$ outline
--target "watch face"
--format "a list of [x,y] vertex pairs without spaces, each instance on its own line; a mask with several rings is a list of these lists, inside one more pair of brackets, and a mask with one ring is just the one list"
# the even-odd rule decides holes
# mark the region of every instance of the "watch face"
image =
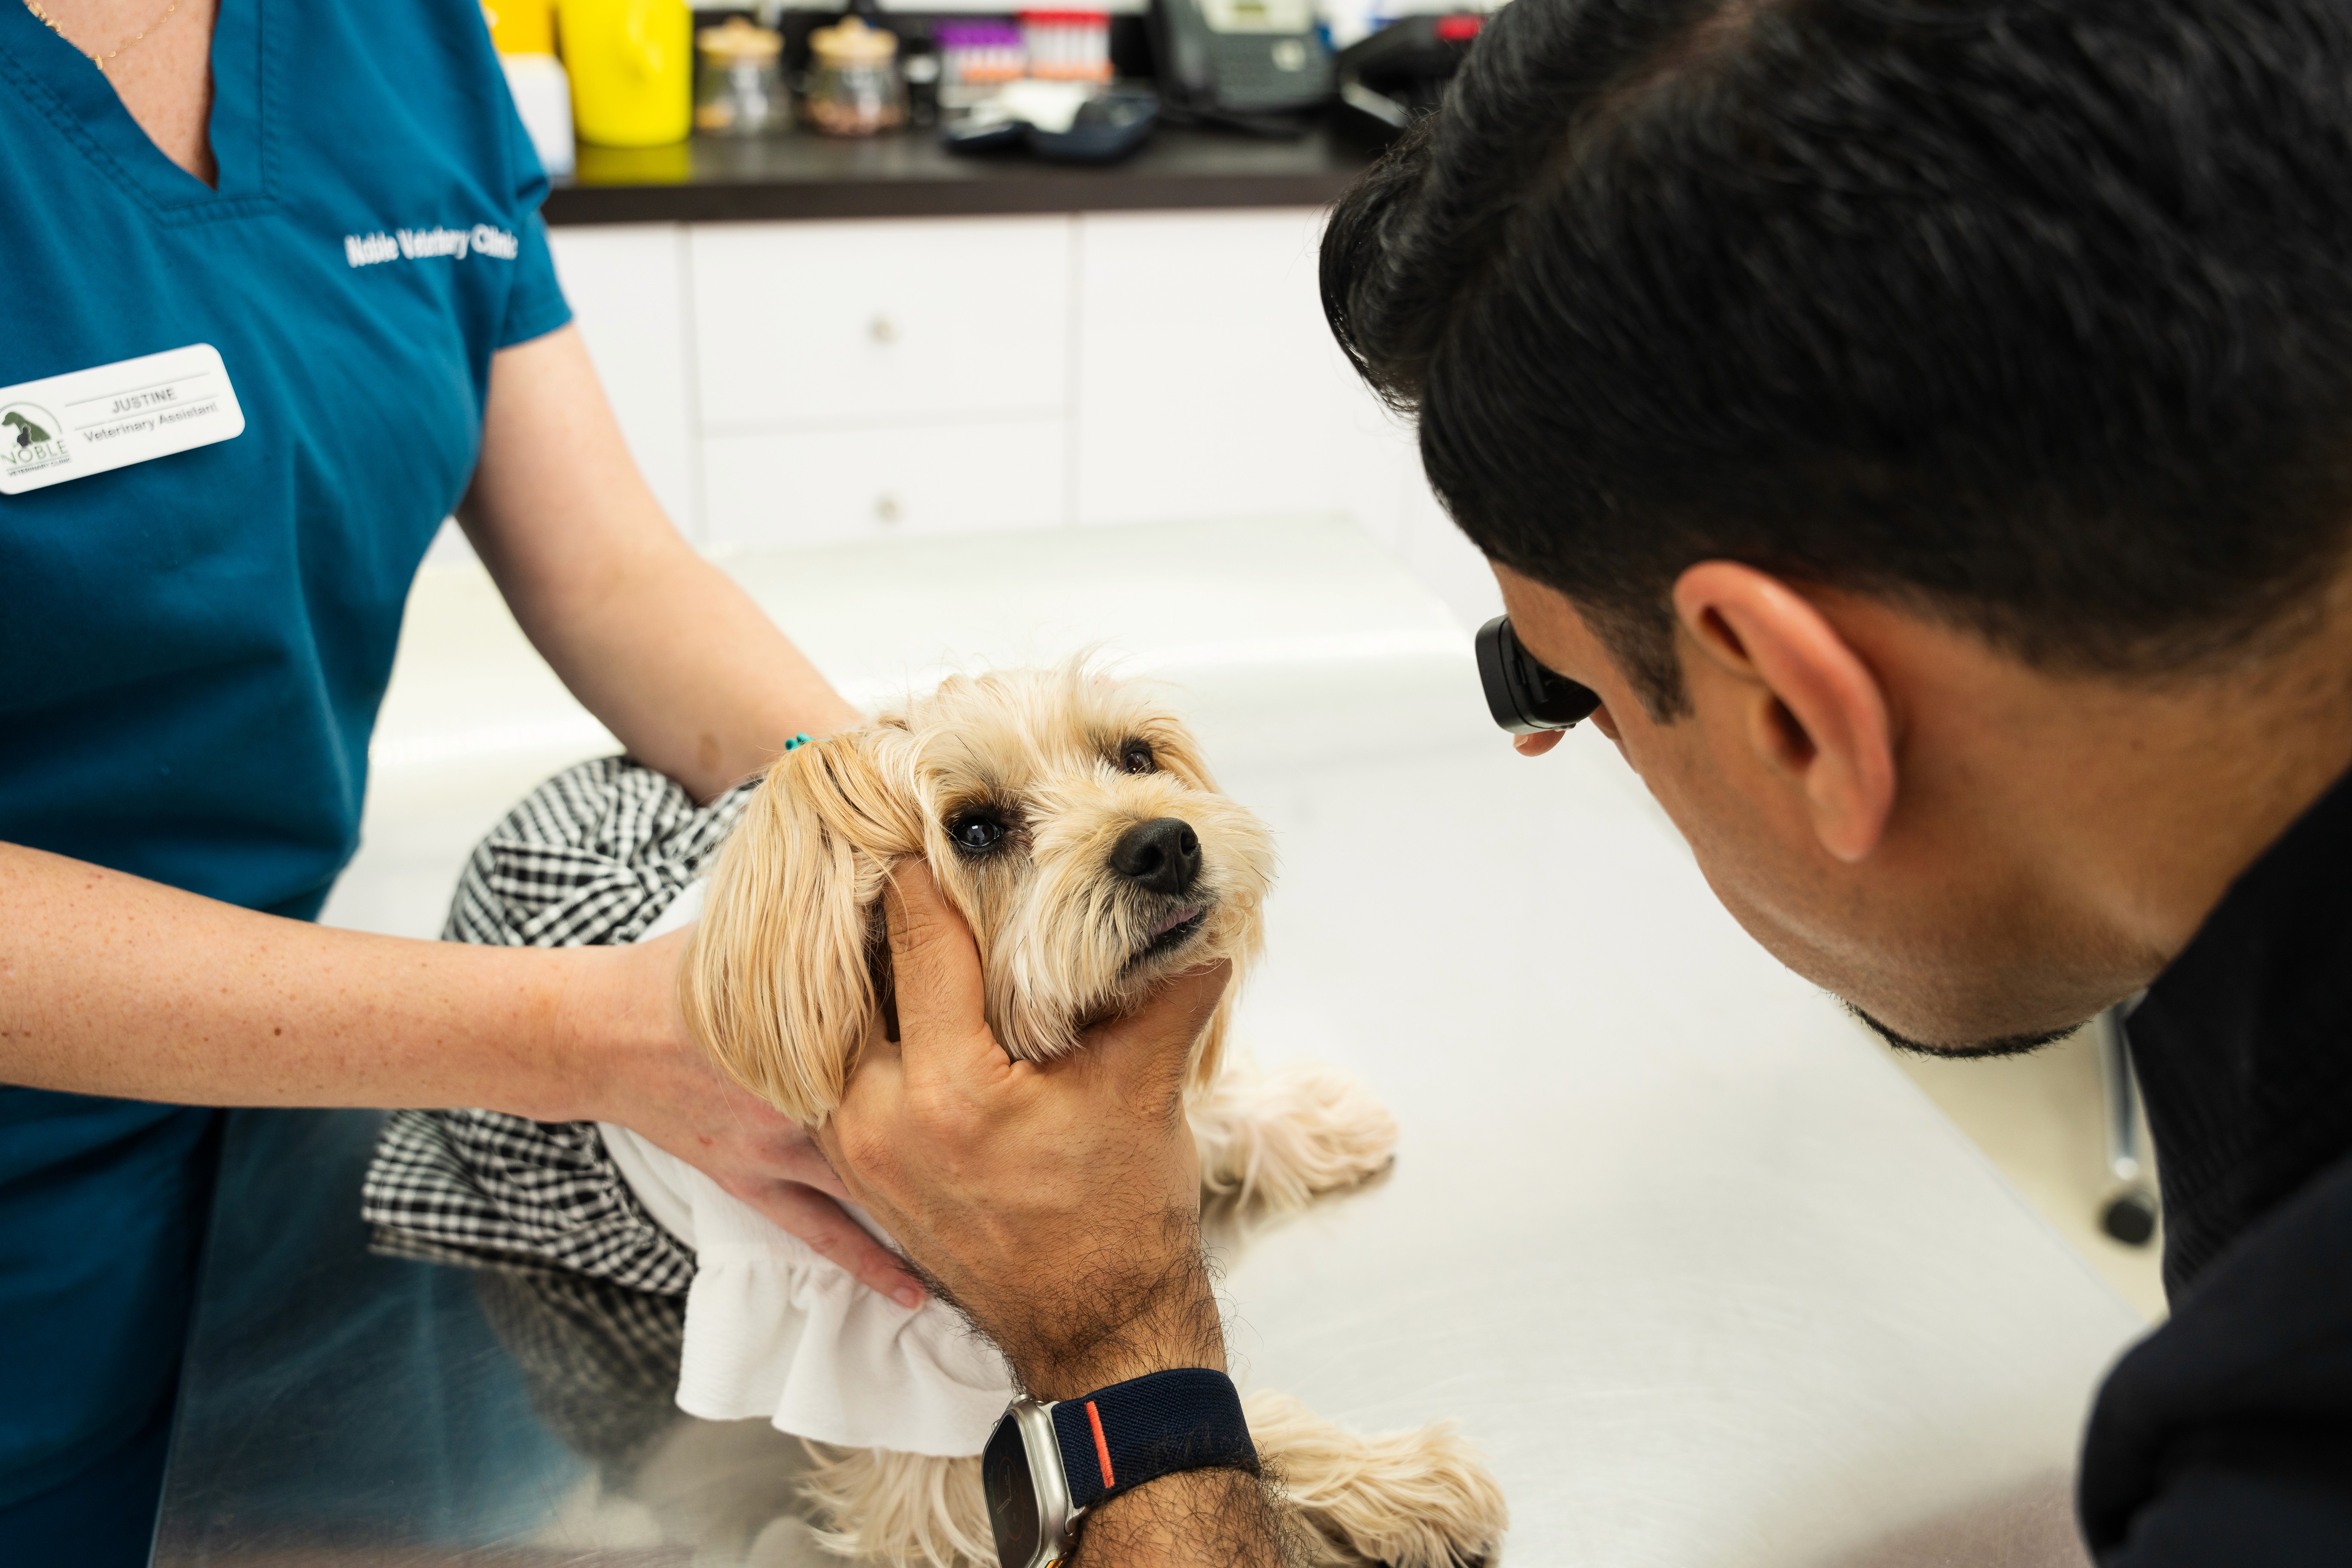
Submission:
[[1009,1415],[998,1425],[982,1455],[983,1486],[1001,1568],[1026,1568],[1035,1558],[1040,1543],[1040,1521],[1036,1491],[1019,1422]]

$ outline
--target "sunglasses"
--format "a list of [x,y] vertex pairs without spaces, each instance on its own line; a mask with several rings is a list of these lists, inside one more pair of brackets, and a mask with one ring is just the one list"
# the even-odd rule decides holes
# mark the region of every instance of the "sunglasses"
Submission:
[[1489,710],[1498,727],[1516,734],[1570,729],[1589,716],[1601,705],[1601,697],[1591,689],[1554,672],[1537,661],[1517,639],[1507,616],[1497,616],[1482,626],[1475,637],[1476,658]]

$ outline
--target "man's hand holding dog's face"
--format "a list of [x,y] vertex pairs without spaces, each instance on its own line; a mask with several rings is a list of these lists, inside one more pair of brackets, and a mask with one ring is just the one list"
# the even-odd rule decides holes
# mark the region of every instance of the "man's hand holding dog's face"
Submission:
[[1025,1387],[1037,1398],[1062,1398],[1168,1366],[1224,1367],[1222,1334],[1199,1244],[1197,1154],[1182,1112],[1182,1080],[1189,1050],[1212,1015],[1229,976],[1224,964],[1176,979],[1139,1013],[1088,1032],[1086,1050],[1045,1064],[1010,1060],[983,1021],[982,969],[971,937],[921,862],[901,864],[886,896],[900,1041],[869,1040],[836,1110],[817,1139],[852,1194],[1006,1353]]

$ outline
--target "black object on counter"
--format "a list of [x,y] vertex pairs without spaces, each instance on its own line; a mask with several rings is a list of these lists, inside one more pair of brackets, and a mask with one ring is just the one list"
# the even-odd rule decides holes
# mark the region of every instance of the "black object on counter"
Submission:
[[1342,50],[1336,58],[1339,124],[1350,133],[1377,146],[1393,141],[1415,118],[1436,109],[1445,88],[1484,26],[1484,16],[1468,12],[1410,16],[1398,20]]
[[942,143],[953,151],[974,153],[1022,148],[1048,162],[1102,164],[1118,162],[1135,153],[1150,137],[1160,118],[1160,99],[1148,89],[1115,88],[1082,104],[1066,132],[1048,132],[1023,121],[1000,121],[977,128],[951,125],[942,132]]

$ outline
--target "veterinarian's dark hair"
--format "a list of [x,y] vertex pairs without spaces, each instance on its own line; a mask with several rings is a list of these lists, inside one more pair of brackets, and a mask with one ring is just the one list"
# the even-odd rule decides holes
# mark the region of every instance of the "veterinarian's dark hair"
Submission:
[[2352,500],[2352,4],[2320,0],[1516,0],[1492,17],[1443,103],[1341,199],[1322,246],[1322,298],[1339,341],[1379,393],[1417,416],[1426,471],[1457,522],[1491,557],[1570,596],[1662,719],[1685,709],[1669,596],[1679,572],[1701,558],[1736,558],[1795,581],[1864,590],[1977,630],[2037,666],[2139,675],[2204,667],[2310,622],[2300,610],[2332,571]]

